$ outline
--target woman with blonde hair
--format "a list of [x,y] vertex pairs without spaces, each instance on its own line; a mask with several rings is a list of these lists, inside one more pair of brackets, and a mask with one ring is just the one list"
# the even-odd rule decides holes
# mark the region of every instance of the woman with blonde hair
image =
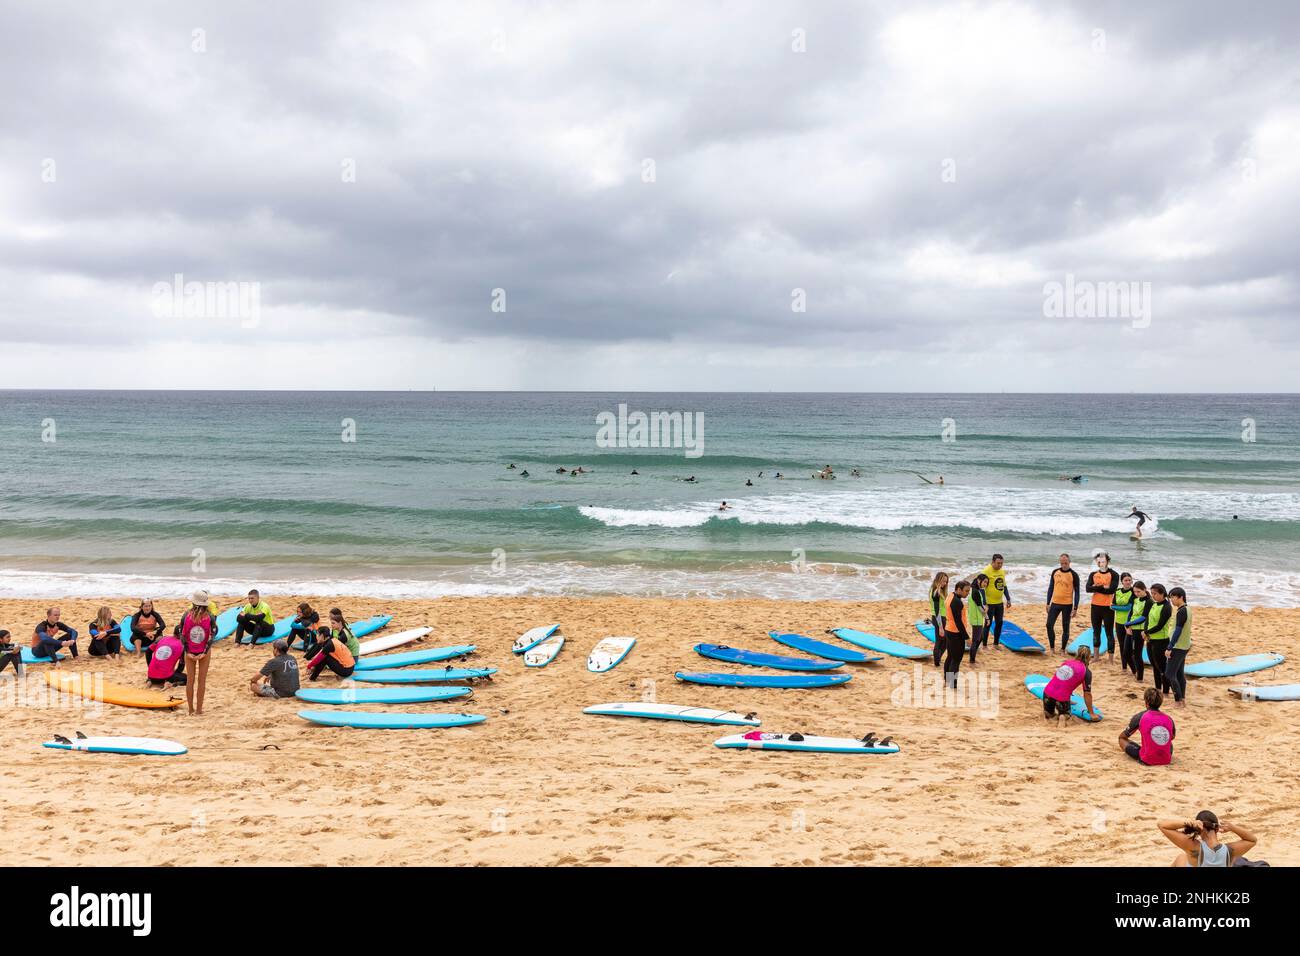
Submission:
[[91,639],[88,652],[92,656],[116,659],[120,656],[121,642],[119,622],[113,618],[111,610],[108,606],[100,606],[96,619],[88,625],[88,631]]
[[948,597],[947,593],[949,577],[945,572],[938,572],[933,579],[929,592],[929,600],[930,622],[933,628],[934,638],[934,647],[933,662],[936,667],[940,665],[946,647],[944,622]]

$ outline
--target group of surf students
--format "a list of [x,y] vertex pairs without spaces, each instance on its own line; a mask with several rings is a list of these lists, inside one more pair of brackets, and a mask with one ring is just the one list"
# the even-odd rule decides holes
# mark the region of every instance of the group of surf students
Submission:
[[[193,592],[190,607],[171,631],[151,599],[143,599],[129,618],[130,641],[144,655],[149,685],[157,688],[185,686],[189,713],[202,715],[211,648],[217,636],[217,605],[204,590]],[[320,614],[307,603],[301,603],[290,625],[289,636],[272,641],[273,656],[250,682],[252,692],[261,697],[292,697],[298,688],[298,666],[290,648],[300,644],[310,680],[315,682],[326,669],[341,678],[351,677],[361,653],[359,643],[339,607],[331,608],[324,624]],[[29,650],[34,658],[57,668],[63,650],[77,659],[79,632],[61,621],[61,609],[51,606],[33,631]],[[275,634],[275,616],[255,588],[235,616],[234,644],[251,646]],[[90,655],[118,659],[122,651],[122,625],[105,605],[88,627]],[[10,631],[0,629],[0,672],[12,664],[19,677],[24,675],[22,652],[10,639]]]
[[[1062,662],[1043,691],[1045,717],[1069,720],[1075,690],[1083,695],[1086,719],[1099,720],[1092,703],[1092,664],[1106,653],[1113,666],[1119,648],[1118,664],[1143,683],[1148,659],[1153,685],[1144,696],[1145,710],[1135,716],[1118,740],[1123,751],[1146,764],[1163,764],[1171,761],[1174,721],[1161,711],[1166,695],[1172,694],[1176,706],[1184,708],[1187,685],[1185,667],[1192,640],[1191,613],[1184,588],[1145,583],[1111,568],[1109,554],[1099,551],[1095,557],[1096,567],[1082,584],[1067,554],[1060,554],[1058,566],[1049,572],[1046,596],[1046,629],[1051,650],[1057,651],[1057,623],[1061,625],[1060,652],[1069,653],[1071,620],[1077,615],[1082,592],[1091,594],[1091,647],[1086,641],[1075,648],[1074,657]],[[974,666],[981,646],[1000,646],[1006,608],[1012,605],[1003,555],[994,553],[989,565],[970,579],[958,581],[949,591],[950,576],[940,571],[930,586],[928,610],[935,637],[933,664],[942,667],[947,685],[955,687],[964,655]],[[1132,744],[1129,737],[1140,731],[1142,745]]]

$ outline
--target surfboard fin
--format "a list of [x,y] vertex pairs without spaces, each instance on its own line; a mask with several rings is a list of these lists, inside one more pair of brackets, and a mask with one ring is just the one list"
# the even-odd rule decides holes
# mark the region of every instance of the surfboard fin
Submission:
[[85,734],[78,730],[74,733],[78,739],[88,739]]
[[64,744],[71,744],[71,740],[61,735],[55,734],[54,736],[54,740],[59,743]]
[[888,736],[883,739],[877,742],[876,746],[888,746],[892,744],[893,740],[892,736]]
[[744,715],[745,719],[748,720],[754,719],[758,716],[756,712],[749,712]]
[[868,732],[860,741],[867,747],[871,747],[876,745],[876,738],[874,732]]

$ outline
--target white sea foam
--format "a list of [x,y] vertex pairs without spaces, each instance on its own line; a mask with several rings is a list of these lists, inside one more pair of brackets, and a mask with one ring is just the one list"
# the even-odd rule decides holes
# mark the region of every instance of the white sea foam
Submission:
[[[788,564],[756,563],[720,570],[666,568],[635,565],[590,565],[567,561],[529,563],[521,561],[498,573],[482,565],[431,569],[419,577],[333,576],[268,577],[251,571],[248,578],[195,579],[157,575],[13,571],[0,571],[0,597],[42,598],[121,597],[124,610],[141,597],[178,600],[200,585],[214,594],[242,595],[253,582],[269,597],[358,595],[391,599],[533,595],[739,598],[754,597],[793,600],[858,600],[915,599],[919,610],[932,573],[932,568],[810,563],[800,572]],[[1300,607],[1300,572],[1240,572],[1172,566],[1143,568],[1140,575],[1146,582],[1183,586],[1198,606]],[[1012,567],[1008,582],[1016,605],[1032,616],[1041,608],[1046,592],[1046,568],[1025,571]],[[950,574],[969,577],[979,568],[949,567]]]

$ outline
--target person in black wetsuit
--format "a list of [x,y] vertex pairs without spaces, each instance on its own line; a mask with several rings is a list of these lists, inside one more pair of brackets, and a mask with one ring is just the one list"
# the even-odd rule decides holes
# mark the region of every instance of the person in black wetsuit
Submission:
[[962,659],[966,649],[966,643],[970,638],[968,613],[964,603],[970,592],[971,586],[969,582],[962,580],[954,586],[952,594],[947,598],[946,615],[942,622],[946,628],[942,637],[936,632],[936,647],[943,639],[946,652],[943,662],[943,672],[946,686],[955,688]]
[[1168,601],[1166,588],[1161,584],[1153,584],[1150,589],[1150,596],[1153,602],[1147,617],[1146,629],[1148,656],[1153,675],[1154,687],[1167,695],[1172,689],[1166,675],[1167,661],[1167,653],[1173,618],[1173,607]]
[[1145,664],[1143,656],[1147,618],[1154,603],[1143,581],[1135,581],[1132,585],[1132,604],[1125,627],[1128,633],[1130,666],[1139,684],[1144,680]]
[[1062,553],[1059,559],[1059,567],[1053,570],[1049,576],[1049,582],[1047,594],[1047,618],[1046,627],[1051,647],[1054,651],[1056,647],[1056,636],[1055,625],[1058,617],[1063,619],[1062,650],[1065,650],[1069,642],[1071,616],[1077,611],[1080,598],[1080,582],[1078,574],[1070,567],[1070,555]]
[[1128,518],[1137,518],[1137,524],[1134,533],[1137,537],[1142,538],[1142,526],[1150,519],[1147,513],[1140,511],[1135,504],[1132,508]]
[[1091,623],[1093,631],[1093,657],[1100,659],[1101,640],[1104,633],[1108,646],[1109,661],[1114,664],[1116,651],[1114,597],[1119,587],[1120,575],[1109,566],[1109,555],[1103,551],[1096,556],[1097,569],[1088,575],[1085,590],[1092,595],[1090,606]]

